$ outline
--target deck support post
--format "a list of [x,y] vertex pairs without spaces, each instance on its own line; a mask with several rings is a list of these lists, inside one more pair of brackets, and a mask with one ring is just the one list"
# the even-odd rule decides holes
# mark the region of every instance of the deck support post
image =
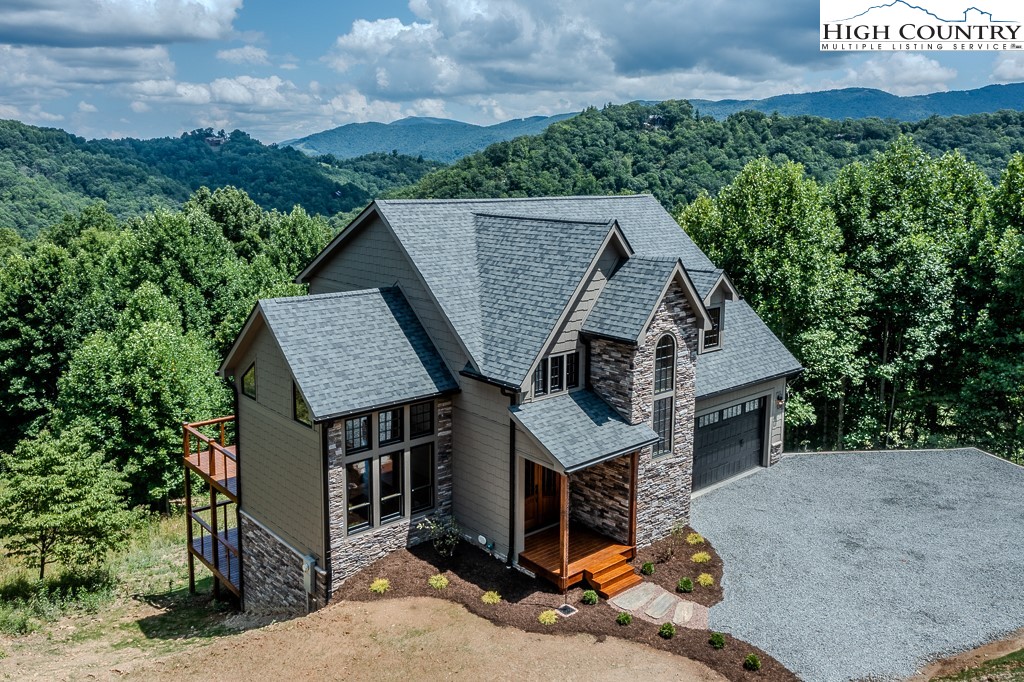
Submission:
[[[193,596],[195,593],[195,562],[193,552],[193,532],[191,516],[192,505],[191,498],[191,477],[189,469],[186,465],[184,471],[185,508],[186,512],[185,517],[186,525],[189,592]],[[187,428],[183,428],[183,448],[185,461],[187,461],[190,451],[191,446],[189,433]]]
[[562,474],[559,480],[560,486],[560,501],[559,542],[561,569],[559,579],[559,590],[564,593],[567,589],[568,585],[569,557],[569,479],[567,474]]
[[635,555],[637,540],[637,505],[638,487],[639,451],[635,451],[630,456],[630,472],[629,513],[629,532],[628,543],[633,549]]
[[[219,592],[220,582],[216,574],[220,571],[219,558],[220,550],[218,538],[217,497],[216,489],[211,481],[210,488],[210,526],[212,530],[211,536],[212,558],[213,566],[215,570],[214,574],[213,593],[215,598],[219,598]],[[212,469],[213,454],[213,450],[211,446],[210,451],[211,456],[210,460]]]

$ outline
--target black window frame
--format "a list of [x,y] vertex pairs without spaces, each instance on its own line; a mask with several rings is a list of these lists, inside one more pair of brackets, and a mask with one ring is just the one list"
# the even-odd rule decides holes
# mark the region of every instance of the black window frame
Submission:
[[549,367],[548,358],[543,358],[538,364],[534,372],[533,385],[533,392],[535,396],[548,395],[548,381]]
[[[655,350],[654,373],[654,394],[673,391],[675,386],[677,343],[674,337],[670,334],[665,334],[658,340]],[[666,356],[663,352],[666,347],[670,353]]]
[[653,429],[660,439],[653,445],[653,456],[660,456],[670,454],[673,449],[673,428],[674,396],[668,396],[654,401],[652,419]]
[[[377,415],[377,431],[378,445],[382,446],[404,442],[404,409],[399,407],[379,411]],[[382,418],[386,415],[391,415],[390,420],[390,431],[391,435],[388,439],[384,437],[384,431],[382,423]]]
[[[242,394],[254,400],[257,400],[258,390],[258,380],[256,372],[256,363],[254,360],[242,375],[240,385]],[[247,378],[251,373],[252,379],[252,393],[248,392],[246,385]]]
[[[435,411],[434,400],[410,404],[409,435],[410,439],[420,438],[433,435],[435,431]],[[420,431],[416,430],[417,418],[418,416],[415,412],[416,408],[421,408],[426,406],[426,414],[429,415],[429,430],[425,431]]]
[[580,387],[579,356],[579,352],[573,352],[566,355],[566,390]]
[[[346,535],[350,535],[374,528],[374,491],[373,478],[374,458],[366,458],[346,463],[345,468],[346,494],[345,500],[346,504]],[[350,467],[355,466],[363,463],[365,473],[360,475],[360,487],[365,484],[365,501],[354,507],[351,503],[353,487],[350,479],[351,475]],[[366,507],[365,521],[355,526],[351,526],[351,513],[353,508],[361,509]]]
[[[345,418],[343,424],[343,431],[345,451],[346,455],[353,454],[365,451],[371,450],[373,446],[373,437],[372,433],[373,429],[372,418],[372,414],[366,413]],[[365,426],[366,444],[358,446],[350,446],[350,440],[349,436],[350,432],[349,422],[355,422],[361,420],[365,420]]]
[[[379,486],[377,486],[376,513],[379,514],[380,524],[403,518],[405,513],[404,450],[400,449],[395,451],[379,454],[372,459],[377,465]],[[397,473],[397,491],[385,496],[385,491],[383,467],[383,460],[391,458],[393,472]],[[386,501],[398,499],[398,511],[391,511],[386,514],[384,508]]]
[[[293,381],[293,419],[297,422],[311,428],[313,427],[313,418],[308,403],[302,395],[297,383]],[[300,416],[299,409],[300,404],[302,405],[306,414],[306,420]]]
[[[712,324],[712,328],[703,332],[703,350],[709,350],[717,349],[721,347],[721,328],[722,306],[708,307],[709,318]],[[709,343],[709,335],[712,339]]]
[[549,393],[555,393],[565,391],[565,378],[564,374],[565,368],[565,362],[563,354],[549,357],[549,362],[548,389]]
[[[409,491],[410,495],[409,506],[411,515],[416,515],[428,512],[436,507],[436,495],[435,491],[436,477],[436,452],[435,443],[432,441],[410,447],[409,451],[410,467]],[[416,486],[414,467],[422,457],[416,453],[422,451],[423,447],[429,451],[426,457],[429,480],[427,484]],[[416,494],[422,490],[429,490],[429,505],[416,506]]]

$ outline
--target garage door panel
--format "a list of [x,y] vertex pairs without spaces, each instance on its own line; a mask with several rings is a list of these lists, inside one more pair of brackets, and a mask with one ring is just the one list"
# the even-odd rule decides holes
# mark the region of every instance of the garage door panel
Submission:
[[720,410],[705,417],[703,426],[699,420],[695,430],[693,488],[696,490],[739,474],[760,464],[763,450],[763,434],[765,403],[763,398],[757,401],[751,401],[741,407],[737,406]]

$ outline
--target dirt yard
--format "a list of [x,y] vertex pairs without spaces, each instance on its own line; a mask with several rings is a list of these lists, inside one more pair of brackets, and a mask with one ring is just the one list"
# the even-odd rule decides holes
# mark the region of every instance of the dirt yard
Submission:
[[110,639],[69,640],[56,648],[42,645],[20,647],[0,661],[0,676],[11,679],[179,680],[184,679],[311,680],[318,679],[426,680],[459,679],[519,680],[531,672],[568,680],[622,680],[624,675],[641,679],[712,681],[725,679],[700,663],[611,637],[599,643],[592,636],[555,637],[499,628],[450,602],[429,598],[405,598],[377,602],[341,603],[305,617],[214,639],[211,644],[196,640],[186,649],[170,653],[131,647]]

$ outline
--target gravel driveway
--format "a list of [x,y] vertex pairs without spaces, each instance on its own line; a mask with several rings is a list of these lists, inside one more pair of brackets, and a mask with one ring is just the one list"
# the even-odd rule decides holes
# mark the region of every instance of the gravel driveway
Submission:
[[710,626],[760,646],[806,680],[897,679],[911,675],[927,661],[980,645],[1024,626],[1024,469],[972,449],[964,450],[796,455],[784,458],[780,464],[700,496],[692,502],[692,525],[709,538],[725,562],[724,601],[710,610]]

